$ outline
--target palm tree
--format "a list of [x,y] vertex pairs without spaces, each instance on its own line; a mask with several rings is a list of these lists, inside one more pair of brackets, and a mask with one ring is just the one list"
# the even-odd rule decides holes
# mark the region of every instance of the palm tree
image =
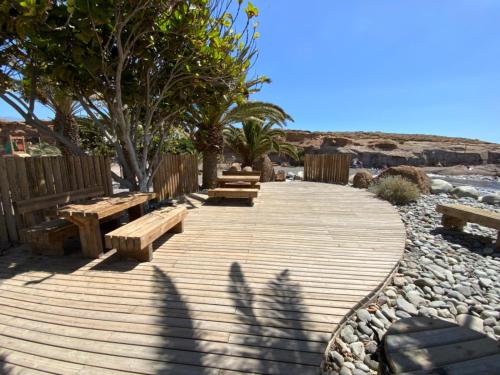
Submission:
[[267,120],[275,124],[279,124],[283,125],[287,120],[292,120],[290,116],[280,107],[271,103],[254,101],[245,101],[235,106],[235,99],[227,96],[223,96],[211,102],[205,101],[202,106],[197,106],[187,114],[187,122],[196,128],[195,135],[195,140],[198,151],[202,152],[203,160],[203,188],[210,188],[215,187],[217,176],[217,164],[219,155],[222,153],[224,143],[223,138],[223,130],[231,125],[244,122],[250,119]]
[[285,137],[285,133],[282,129],[273,127],[277,124],[271,121],[264,121],[256,119],[251,119],[242,123],[242,127],[238,128],[233,126],[227,128],[224,132],[224,138],[227,146],[242,158],[243,166],[252,166],[260,159],[271,153],[276,153],[290,156],[296,160],[299,156],[295,146],[284,141]]

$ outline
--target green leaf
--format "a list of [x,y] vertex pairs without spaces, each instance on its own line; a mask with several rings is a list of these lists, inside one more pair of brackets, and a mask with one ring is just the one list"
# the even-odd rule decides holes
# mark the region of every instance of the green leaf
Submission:
[[252,18],[258,16],[259,13],[258,8],[257,8],[250,2],[248,2],[247,6],[245,9],[245,13],[247,14],[248,18]]

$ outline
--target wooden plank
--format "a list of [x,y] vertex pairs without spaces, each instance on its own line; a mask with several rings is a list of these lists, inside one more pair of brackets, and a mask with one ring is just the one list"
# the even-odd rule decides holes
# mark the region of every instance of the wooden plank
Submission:
[[60,193],[69,189],[65,189],[65,186],[69,186],[71,189],[71,185],[70,182],[64,183],[63,179],[63,174],[61,170],[62,168],[61,162],[61,158],[59,157],[50,158],[51,160],[53,176],[54,190],[55,193]]
[[470,222],[500,230],[500,213],[489,210],[482,209],[459,204],[437,204],[436,211],[446,215],[459,218],[465,221]]
[[62,204],[66,204],[72,201],[77,201],[82,199],[86,199],[98,197],[104,194],[102,187],[96,186],[98,187],[87,188],[78,190],[43,196],[25,200],[15,202],[16,209],[19,214],[23,214],[39,210],[50,208],[54,208],[58,205]]
[[[17,241],[18,239],[17,227],[13,209],[12,207],[10,195],[10,186],[8,178],[0,178],[0,196],[1,196],[3,212],[5,217],[6,229],[8,233],[10,241]],[[0,176],[7,176],[6,158],[0,158]]]
[[41,161],[42,161],[44,175],[46,184],[47,194],[54,194],[56,191],[54,180],[54,173],[52,167],[52,162],[51,158],[44,157]]

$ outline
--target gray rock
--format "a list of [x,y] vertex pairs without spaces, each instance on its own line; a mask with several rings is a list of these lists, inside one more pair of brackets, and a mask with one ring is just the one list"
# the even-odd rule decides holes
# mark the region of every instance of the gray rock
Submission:
[[483,320],[473,315],[465,314],[461,314],[456,317],[456,320],[458,324],[462,326],[479,332],[483,332],[484,331],[484,327]]
[[396,316],[400,318],[409,318],[413,316],[408,313],[404,311],[400,310],[396,310]]
[[360,322],[358,326],[358,330],[362,333],[369,336],[373,335],[373,331],[370,327],[369,328],[365,322]]
[[340,333],[340,337],[347,343],[349,344],[354,342],[357,341],[357,337],[354,333],[354,329],[350,325],[346,325],[341,331]]
[[471,186],[458,186],[451,190],[451,194],[455,195],[456,197],[463,198],[468,197],[476,199],[478,199],[480,195],[479,191],[475,188]]
[[485,319],[489,318],[493,318],[497,320],[500,318],[500,313],[499,311],[487,310],[483,310],[485,311],[481,312],[481,318]]
[[421,305],[425,304],[426,300],[416,291],[411,291],[407,293],[406,292],[406,297],[412,305],[417,306],[417,307]]
[[298,171],[295,177],[295,180],[303,180],[304,178],[304,172],[302,171]]
[[376,352],[378,348],[378,346],[377,342],[373,341],[370,341],[365,344],[365,348],[366,352],[370,353],[372,354]]
[[383,307],[382,305],[381,311],[389,320],[393,320],[392,321],[397,319],[394,309],[385,305]]
[[341,368],[339,372],[340,375],[352,375],[352,372],[348,367],[344,366],[342,367]]
[[372,318],[370,312],[369,312],[365,309],[361,309],[357,311],[357,316],[360,321],[365,322],[369,322],[371,319]]
[[480,279],[479,277],[479,285],[484,288],[488,288],[492,286],[493,283],[492,280],[489,279],[485,277],[481,277]]
[[378,370],[379,365],[377,361],[373,360],[372,356],[368,354],[367,356],[366,354],[364,361],[363,361],[371,370],[376,371]]
[[430,278],[422,278],[420,279],[415,280],[414,284],[422,288],[426,286],[433,288],[437,283],[436,281]]
[[399,309],[403,311],[412,315],[416,315],[417,314],[417,310],[415,306],[410,303],[405,299],[402,297],[398,297],[396,300],[396,304]]
[[481,202],[492,205],[500,206],[500,194],[489,194],[482,196],[480,199]]
[[351,343],[350,346],[352,354],[357,358],[361,360],[363,360],[365,356],[365,348],[363,343],[358,341],[358,342]]
[[431,185],[430,189],[433,194],[437,194],[448,193],[453,189],[453,186],[448,182],[444,180],[440,179],[432,179],[431,181]]
[[358,368],[354,368],[356,369],[352,370],[352,375],[366,375],[366,372]]
[[473,289],[468,286],[462,285],[460,285],[456,287],[456,291],[460,293],[464,296],[466,297],[470,297],[473,293]]
[[344,358],[341,354],[336,351],[330,351],[329,355],[332,362],[336,364],[338,367],[342,367],[344,363]]
[[354,364],[356,368],[362,370],[364,372],[370,372],[370,368],[362,362],[358,361],[355,361]]

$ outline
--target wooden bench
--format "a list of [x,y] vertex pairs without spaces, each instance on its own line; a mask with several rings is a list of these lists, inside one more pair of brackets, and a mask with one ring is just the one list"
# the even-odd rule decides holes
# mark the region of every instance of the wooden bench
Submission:
[[259,190],[254,188],[216,188],[208,190],[208,196],[212,198],[218,198],[241,199],[248,199],[249,204],[252,205],[253,203],[253,199],[258,197]]
[[[75,225],[63,219],[51,219],[21,230],[20,235],[21,241],[30,244],[32,250],[35,254],[52,255],[64,255],[64,241],[68,238],[78,235],[78,227]],[[45,217],[55,217],[55,211],[58,205],[62,205],[73,202],[98,197],[104,195],[104,191],[102,187],[94,187],[84,189],[48,195],[20,201],[14,202],[14,207],[17,214],[24,217],[26,222],[33,222],[33,214],[38,211],[43,211]]]
[[379,374],[403,374],[407,375],[456,374],[500,374],[500,347],[496,341],[480,332],[444,320],[424,317],[413,317],[399,320],[392,324],[384,336],[382,361],[380,361]]
[[497,236],[496,247],[497,251],[500,251],[500,213],[483,209],[468,206],[459,204],[437,204],[436,211],[443,214],[442,220],[442,224],[445,228],[458,230],[462,230],[466,223],[470,222],[495,229],[499,232]]
[[131,222],[105,235],[105,243],[107,248],[116,248],[118,253],[126,257],[130,257],[140,261],[151,261],[153,256],[152,242],[168,231],[175,233],[183,233],[183,221],[187,214],[187,209],[184,207],[173,208],[169,207],[166,208],[154,211]]

